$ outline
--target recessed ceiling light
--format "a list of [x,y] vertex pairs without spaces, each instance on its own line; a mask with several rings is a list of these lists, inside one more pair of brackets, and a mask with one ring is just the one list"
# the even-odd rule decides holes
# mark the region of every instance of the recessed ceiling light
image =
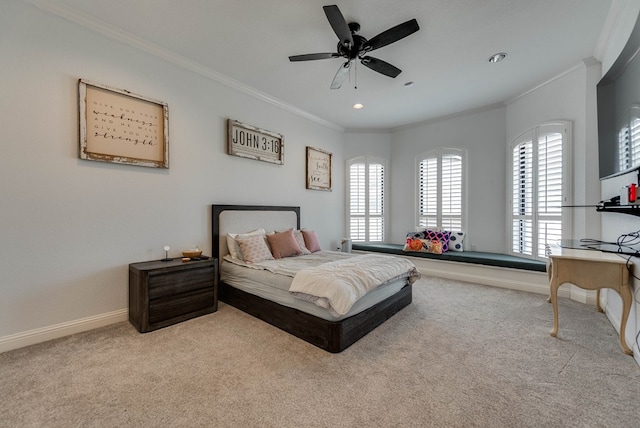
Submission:
[[493,55],[488,59],[490,63],[496,63],[501,61],[506,58],[507,54],[503,52],[499,53],[497,53]]
[[354,109],[362,109],[364,107],[363,104],[359,103],[355,103],[353,106]]

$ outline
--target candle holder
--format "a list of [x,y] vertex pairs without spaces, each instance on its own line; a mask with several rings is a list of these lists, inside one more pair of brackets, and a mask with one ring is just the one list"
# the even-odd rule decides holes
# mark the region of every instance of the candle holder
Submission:
[[168,252],[170,249],[170,247],[168,246],[164,246],[163,248],[165,252],[165,258],[164,258],[160,260],[164,262],[168,261],[171,261],[172,259],[168,257]]

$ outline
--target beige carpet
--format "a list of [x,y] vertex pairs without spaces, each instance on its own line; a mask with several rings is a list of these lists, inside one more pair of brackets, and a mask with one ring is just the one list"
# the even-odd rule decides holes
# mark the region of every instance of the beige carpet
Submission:
[[634,360],[621,352],[616,332],[604,315],[592,308],[566,299],[560,301],[560,338],[551,338],[552,309],[543,296],[439,279],[421,279],[414,287],[414,303],[341,354],[327,353],[222,303],[218,312],[151,333],[140,334],[126,322],[18,350],[0,354],[0,427],[175,427],[205,426],[228,427],[415,427],[435,426],[524,427],[637,427],[640,420],[640,370]]

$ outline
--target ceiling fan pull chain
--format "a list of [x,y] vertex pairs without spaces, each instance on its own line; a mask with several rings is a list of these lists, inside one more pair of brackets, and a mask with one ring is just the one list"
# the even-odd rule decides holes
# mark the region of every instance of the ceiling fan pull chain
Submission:
[[354,89],[358,90],[357,89],[357,61],[354,61]]

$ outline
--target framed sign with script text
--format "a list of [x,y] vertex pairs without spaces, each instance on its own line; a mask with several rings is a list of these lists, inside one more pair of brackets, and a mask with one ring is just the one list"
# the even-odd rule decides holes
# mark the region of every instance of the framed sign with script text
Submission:
[[126,90],[116,89],[79,79],[80,140],[79,155],[81,159],[168,169],[168,107],[166,103],[135,95]]
[[228,119],[228,154],[253,159],[282,165],[284,162],[284,146],[283,135],[268,131],[230,119]]
[[315,148],[307,146],[306,149],[306,189],[329,191],[332,191],[332,154],[328,152]]

